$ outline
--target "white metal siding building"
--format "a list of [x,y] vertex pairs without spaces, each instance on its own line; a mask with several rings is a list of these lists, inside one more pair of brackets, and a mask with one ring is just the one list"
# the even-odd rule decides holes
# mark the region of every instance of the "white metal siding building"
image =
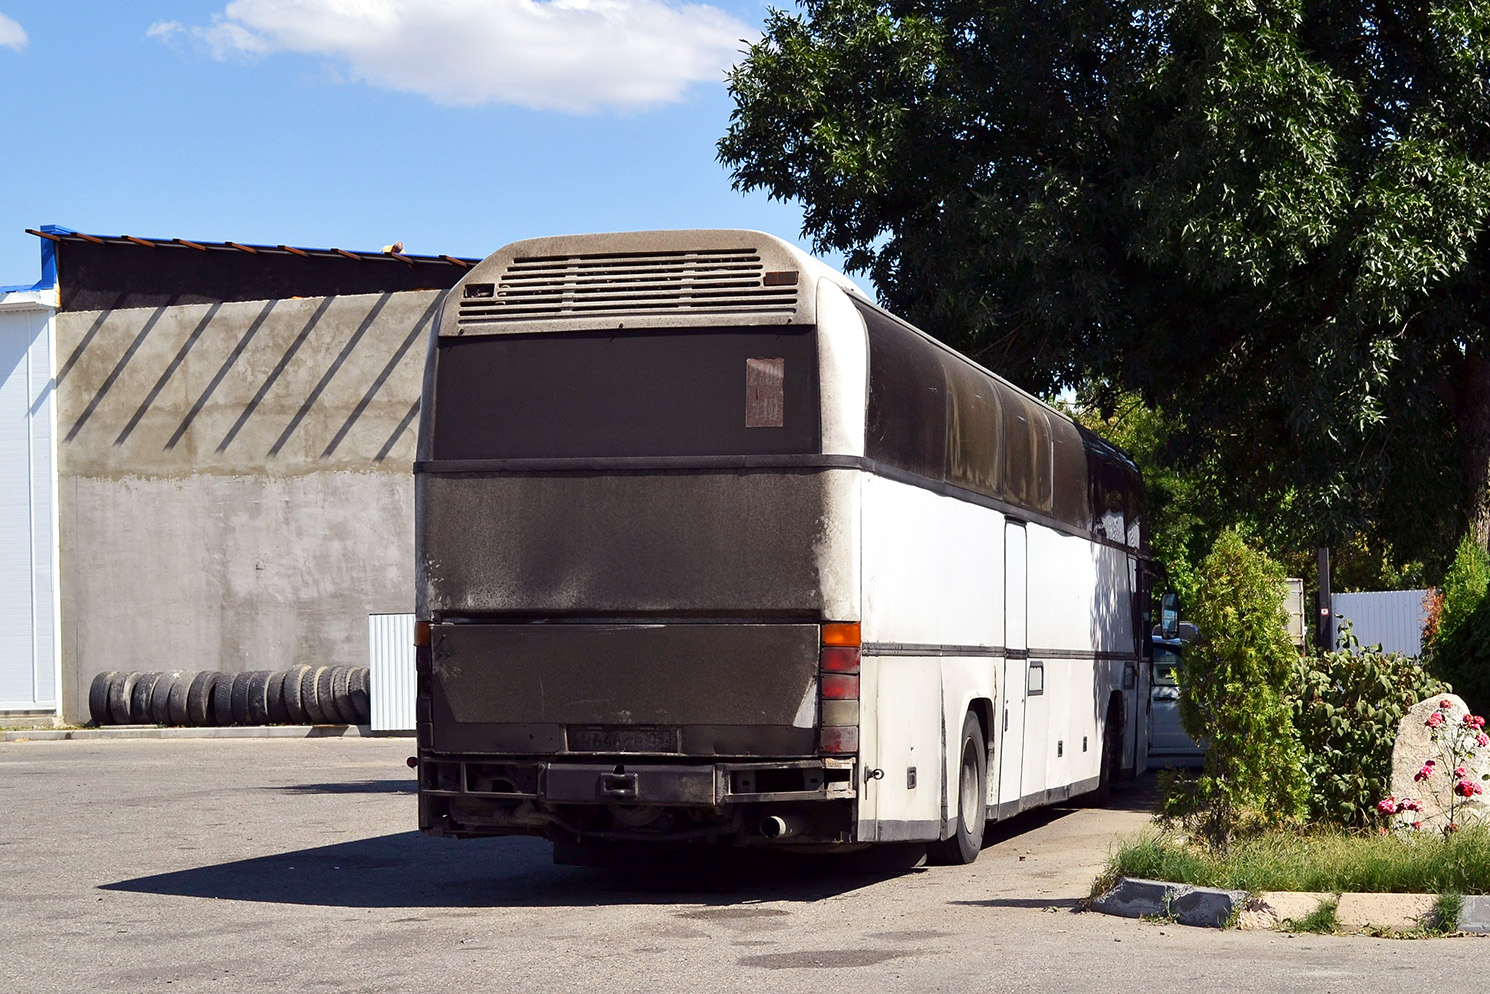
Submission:
[[55,355],[56,289],[48,287],[0,290],[0,715],[59,714],[60,655],[58,633],[59,605],[56,572],[58,541],[56,501],[55,419],[52,384]]

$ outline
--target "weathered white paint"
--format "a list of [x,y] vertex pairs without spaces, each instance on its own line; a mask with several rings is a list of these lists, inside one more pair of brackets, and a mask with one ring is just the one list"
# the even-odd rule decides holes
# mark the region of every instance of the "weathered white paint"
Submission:
[[374,731],[411,731],[415,729],[416,669],[414,642],[414,616],[410,614],[374,614],[368,616],[368,629],[371,711],[371,726]]
[[1364,648],[1379,643],[1385,651],[1403,653],[1410,656],[1420,656],[1422,649],[1422,634],[1426,616],[1424,601],[1427,590],[1381,591],[1332,594],[1332,604],[1337,626],[1342,629],[1344,621],[1350,620],[1352,632]]
[[863,639],[869,643],[925,644],[993,647],[1003,644],[1003,620],[998,607],[1002,602],[1002,516],[998,512],[878,476],[862,475]]
[[56,507],[55,421],[52,380],[55,350],[55,290],[0,292],[0,711],[57,711],[59,703],[58,605],[55,575],[58,541]]

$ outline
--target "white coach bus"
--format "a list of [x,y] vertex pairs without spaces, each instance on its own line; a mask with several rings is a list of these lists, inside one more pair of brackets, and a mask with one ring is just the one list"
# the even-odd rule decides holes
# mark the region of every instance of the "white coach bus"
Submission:
[[551,237],[513,243],[472,268],[443,301],[429,344],[416,466],[419,812],[423,831],[448,836],[535,834],[557,841],[556,859],[589,843],[688,840],[783,846],[921,841],[943,862],[976,859],[986,822],[1104,787],[1145,767],[1147,567],[1140,479],[1129,458],[1053,409],[873,304],[851,281],[780,239],[752,231],[700,230]]

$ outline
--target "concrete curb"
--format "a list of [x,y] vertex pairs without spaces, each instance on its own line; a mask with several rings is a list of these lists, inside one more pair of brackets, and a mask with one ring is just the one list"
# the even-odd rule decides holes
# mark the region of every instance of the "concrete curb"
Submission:
[[413,731],[375,731],[368,725],[257,726],[207,727],[167,727],[138,725],[72,729],[30,729],[0,732],[0,742],[15,742],[140,739],[220,739],[413,737]]
[[[1170,918],[1188,926],[1223,927],[1235,914],[1238,927],[1245,930],[1277,929],[1285,920],[1303,918],[1326,903],[1335,902],[1337,927],[1342,933],[1383,931],[1407,934],[1421,929],[1437,902],[1437,894],[1264,892],[1249,897],[1247,893],[1133,878],[1120,878],[1111,890],[1091,901],[1090,910],[1122,917]],[[1471,934],[1490,934],[1490,895],[1465,895],[1456,931]]]
[[1134,878],[1120,878],[1111,890],[1092,901],[1091,910],[1122,917],[1135,918],[1150,916],[1172,918],[1183,925],[1218,928],[1224,926],[1247,899],[1247,892],[1225,890]]
[[1490,896],[1482,895],[1467,895],[1462,898],[1463,903],[1458,923],[1458,931],[1475,934],[1490,934]]

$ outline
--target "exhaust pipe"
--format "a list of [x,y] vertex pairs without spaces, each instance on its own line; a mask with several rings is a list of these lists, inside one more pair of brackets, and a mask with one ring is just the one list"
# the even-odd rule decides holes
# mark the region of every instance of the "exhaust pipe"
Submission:
[[788,838],[804,833],[810,828],[811,822],[806,816],[793,814],[773,815],[764,817],[760,825],[760,832],[765,838],[772,839]]

